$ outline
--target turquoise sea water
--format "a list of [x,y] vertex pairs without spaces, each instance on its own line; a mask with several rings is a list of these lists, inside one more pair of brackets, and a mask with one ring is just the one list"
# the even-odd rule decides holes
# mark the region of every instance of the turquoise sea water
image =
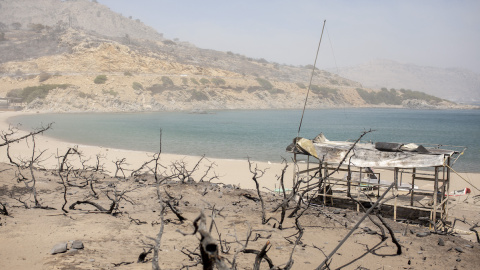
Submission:
[[[162,152],[186,155],[205,155],[209,157],[235,159],[244,159],[248,156],[255,160],[278,162],[284,157],[290,160],[291,155],[285,152],[285,148],[296,137],[302,110],[230,110],[228,111],[215,111],[210,114],[190,114],[186,112],[120,113],[40,114],[16,117],[9,120],[13,124],[21,123],[25,130],[47,123],[54,122],[53,130],[48,131],[47,135],[74,143],[125,149],[156,152],[159,148],[159,130],[162,129]],[[415,110],[393,109],[324,109],[324,110],[306,110],[300,133],[300,137],[313,138],[322,131],[329,140],[355,140],[363,131],[371,129],[376,130],[363,138],[367,141],[380,141],[425,144],[434,144],[464,146],[469,148],[453,167],[460,171],[480,172],[480,110]]]

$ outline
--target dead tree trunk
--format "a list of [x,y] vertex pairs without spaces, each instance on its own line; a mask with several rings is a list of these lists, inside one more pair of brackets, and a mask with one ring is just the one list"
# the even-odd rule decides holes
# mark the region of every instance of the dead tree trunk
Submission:
[[[18,182],[23,182],[26,188],[31,191],[34,201],[34,207],[37,208],[52,209],[47,206],[45,207],[41,205],[39,200],[37,196],[36,183],[35,171],[34,170],[35,165],[38,166],[42,160],[40,159],[46,150],[41,151],[37,156],[36,153],[36,148],[35,135],[31,135],[32,143],[32,153],[31,157],[27,160],[21,160],[21,159],[17,162],[11,157],[10,152],[10,143],[6,144],[7,145],[7,149],[6,153],[10,163],[16,166],[17,170],[16,174]],[[23,174],[22,170],[28,170],[31,178],[29,179]],[[7,141],[9,137],[3,137],[6,135],[2,135],[3,140]],[[24,204],[26,207],[27,205],[25,202]]]
[[[68,212],[65,208],[67,201],[68,179],[69,175],[71,171],[71,167],[69,166],[68,159],[69,155],[76,154],[80,155],[76,148],[69,148],[65,154],[64,156],[58,156],[58,152],[57,154],[57,158],[61,160],[60,165],[58,170],[58,174],[62,182],[63,188],[63,196],[64,202],[61,209],[66,213],[68,213]],[[71,204],[70,209],[75,209],[71,207],[76,205],[72,205]]]
[[263,177],[267,169],[261,170],[257,168],[257,165],[255,165],[255,168],[252,168],[252,163],[248,157],[249,169],[252,174],[253,174],[252,179],[255,183],[257,192],[261,205],[262,215],[261,220],[262,218],[262,224],[266,224],[267,220],[266,218],[265,207],[264,201],[261,193],[259,184],[258,179],[259,178]]

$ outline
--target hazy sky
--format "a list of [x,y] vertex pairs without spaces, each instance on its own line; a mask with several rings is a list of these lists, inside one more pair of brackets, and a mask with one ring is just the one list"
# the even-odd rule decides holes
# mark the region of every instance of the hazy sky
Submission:
[[261,58],[282,64],[305,65],[313,63],[321,32],[323,21],[326,20],[326,31],[323,38],[317,67],[330,68],[357,65],[379,58],[426,66],[467,68],[480,74],[480,0],[433,1],[411,0],[394,1],[384,0],[352,1],[340,0],[335,1],[309,0],[181,0],[97,0],[112,10],[141,21],[164,34],[165,38],[191,42],[198,47],[223,51],[230,51],[254,58]]

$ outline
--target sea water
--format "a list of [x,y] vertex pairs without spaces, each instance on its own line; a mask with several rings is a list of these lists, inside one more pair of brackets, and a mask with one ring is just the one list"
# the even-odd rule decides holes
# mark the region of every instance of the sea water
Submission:
[[[411,143],[424,144],[441,144],[443,148],[454,149],[447,145],[468,147],[465,152],[454,165],[455,170],[467,172],[480,172],[480,110],[416,110],[394,109],[357,109],[347,108],[341,109],[306,110],[299,133],[299,125],[302,114],[302,110],[236,110],[214,111],[204,114],[191,114],[187,112],[115,113],[36,114],[14,117],[9,120],[11,124],[22,123],[22,129],[31,129],[54,121],[53,129],[48,131],[46,135],[66,141],[74,143],[132,150],[156,152],[160,149],[160,132],[162,153],[171,153],[183,155],[205,155],[212,158],[243,159],[249,157],[253,160],[279,162],[283,157],[290,161],[292,155],[284,150],[297,135],[307,138],[313,138],[321,132],[331,141],[355,140],[365,131],[374,130],[364,137],[362,141]],[[462,147],[453,150],[463,151]]]

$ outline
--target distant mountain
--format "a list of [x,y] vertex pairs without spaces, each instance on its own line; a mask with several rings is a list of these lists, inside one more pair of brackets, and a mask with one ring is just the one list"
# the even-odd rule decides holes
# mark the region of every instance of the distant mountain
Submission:
[[[199,48],[187,42],[164,39],[162,35],[139,21],[127,18],[94,1],[82,0],[0,0],[0,97],[7,97],[27,110],[42,111],[125,111],[213,109],[241,109],[302,108],[304,104],[311,68],[282,65],[262,59],[256,59],[233,53]],[[383,107],[424,108],[471,108],[413,91],[377,91],[364,87],[359,83],[323,70],[315,70],[307,106],[311,108],[344,107]]]
[[453,68],[444,68],[428,67],[401,63],[390,60],[374,60],[365,64],[353,67],[339,68],[339,75],[346,78],[359,82],[365,87],[379,89],[383,87],[399,89],[409,89],[423,92],[449,100],[457,102],[474,104],[480,102],[480,75],[469,70]]
[[69,26],[67,27],[81,28],[86,31],[95,32],[102,35],[110,37],[127,37],[139,39],[158,40],[162,40],[163,36],[154,29],[142,23],[139,19],[127,18],[119,14],[112,11],[106,6],[96,3],[96,1],[80,0],[0,0],[0,21],[4,27],[15,27],[26,28],[31,27],[36,24],[54,27],[58,26],[62,27]]

